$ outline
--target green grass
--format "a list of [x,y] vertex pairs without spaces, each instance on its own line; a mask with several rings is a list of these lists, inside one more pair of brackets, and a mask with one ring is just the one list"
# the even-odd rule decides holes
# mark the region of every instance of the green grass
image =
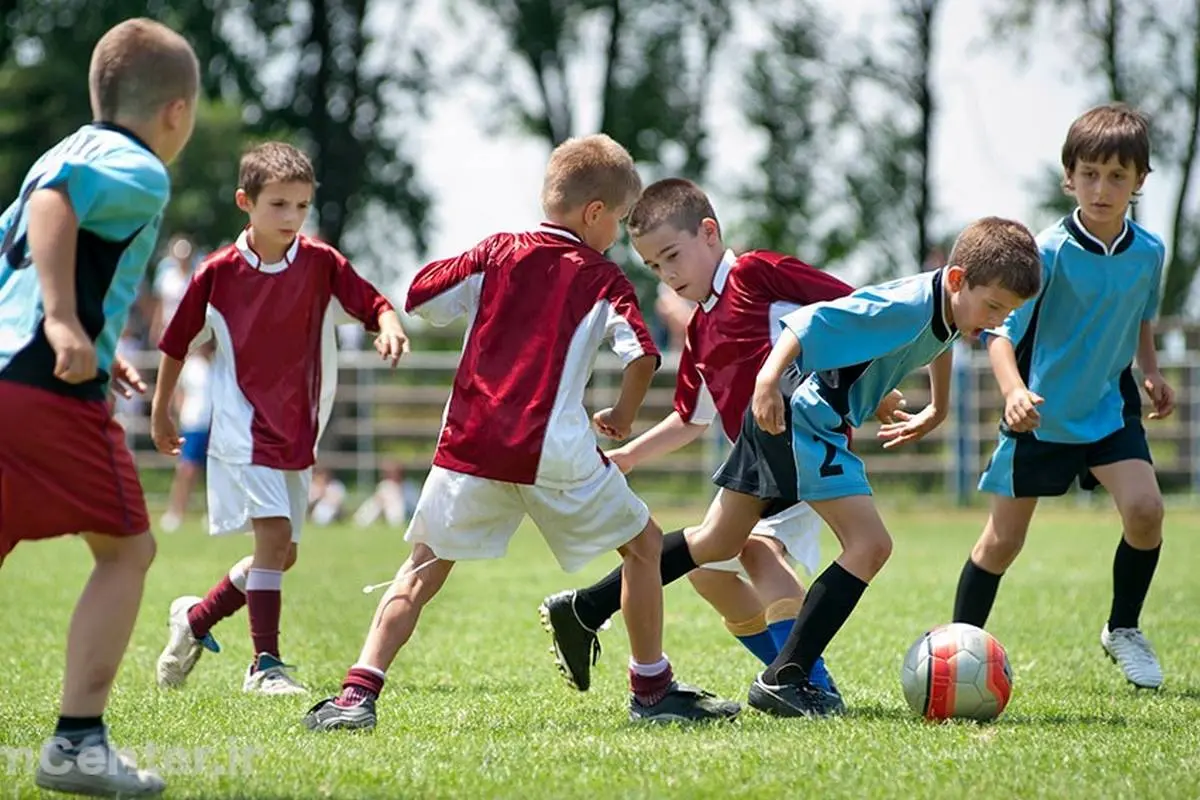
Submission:
[[[603,560],[576,577],[560,573],[531,528],[521,531],[505,561],[460,565],[392,669],[375,734],[309,735],[298,723],[310,700],[245,697],[239,688],[251,652],[244,614],[216,629],[225,652],[203,658],[185,691],[163,694],[153,684],[153,664],[164,639],[166,606],[177,593],[201,593],[247,548],[249,539],[209,539],[194,527],[162,537],[134,638],[107,714],[116,741],[137,751],[210,748],[217,764],[229,764],[229,749],[253,748],[239,775],[189,774],[188,761],[161,762],[171,797],[308,798],[504,797],[509,798],[674,797],[960,797],[967,791],[990,797],[1200,797],[1200,581],[1199,516],[1186,510],[1169,511],[1166,551],[1143,620],[1165,665],[1168,686],[1158,693],[1134,692],[1102,654],[1097,636],[1108,609],[1111,555],[1118,535],[1115,515],[1059,505],[1038,516],[1025,553],[1003,586],[991,629],[1009,649],[1015,674],[1014,701],[996,724],[924,724],[909,715],[899,690],[899,660],[917,634],[948,617],[958,571],[983,519],[980,511],[892,511],[885,514],[896,535],[895,555],[827,654],[852,711],[846,718],[818,721],[773,719],[749,710],[733,725],[699,730],[634,728],[625,719],[625,644],[620,623],[603,635],[606,648],[589,694],[570,692],[554,671],[534,608],[545,593],[601,575],[615,560]],[[36,748],[52,726],[58,697],[66,623],[90,564],[82,543],[64,540],[19,546],[0,572],[0,797],[37,797],[29,771],[12,770],[3,757],[14,748]],[[335,691],[346,666],[355,659],[376,598],[361,595],[362,585],[388,579],[408,550],[397,532],[342,528],[307,531],[299,564],[286,580],[283,651],[318,697]],[[668,589],[666,647],[681,678],[742,700],[756,664],[685,584]],[[671,514],[664,526],[692,521],[696,515]]]

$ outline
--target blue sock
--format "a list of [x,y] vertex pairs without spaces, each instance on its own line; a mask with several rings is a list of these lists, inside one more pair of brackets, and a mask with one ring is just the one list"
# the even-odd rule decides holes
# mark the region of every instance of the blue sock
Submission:
[[[768,625],[768,629],[777,650],[782,648],[786,642],[796,621],[793,617],[788,619],[778,620]],[[810,682],[815,686],[826,691],[831,691],[832,685],[823,658],[818,658],[808,676]]]
[[777,647],[769,630],[764,630],[754,634],[735,637],[742,645],[765,665],[770,665],[775,659],[778,653]]

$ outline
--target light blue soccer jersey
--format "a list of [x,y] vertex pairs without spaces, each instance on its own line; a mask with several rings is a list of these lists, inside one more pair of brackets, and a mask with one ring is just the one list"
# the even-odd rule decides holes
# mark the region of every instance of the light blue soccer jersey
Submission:
[[[169,179],[164,165],[148,147],[126,129],[105,123],[87,124],[43,155],[27,173],[19,196],[0,217],[0,379],[21,382],[83,399],[103,399],[116,346],[156,242],[162,213],[169,196]],[[100,375],[92,381],[74,386],[53,377],[55,358],[42,330],[43,306],[39,280],[27,246],[27,204],[34,190],[59,187],[66,192],[79,222],[76,259],[77,316],[96,345]]]
[[781,318],[781,324],[793,332],[801,343],[800,369],[813,372],[792,397],[792,406],[825,403],[847,424],[854,428],[873,415],[881,400],[913,370],[926,365],[950,348],[959,335],[951,320],[946,318],[943,285],[944,269],[860,289],[844,297],[803,307]]
[[1165,252],[1162,240],[1130,220],[1110,249],[1085,230],[1076,211],[1037,236],[1044,264],[1041,294],[1013,312],[1001,327],[984,335],[1001,335],[1013,341],[1019,370],[1029,389],[1045,399],[1039,409],[1041,424],[1033,433],[1039,440],[1063,443],[1088,443],[1097,441],[1122,428],[1126,416],[1140,417],[1140,400],[1131,369],[1142,322],[1152,320],[1157,313]]

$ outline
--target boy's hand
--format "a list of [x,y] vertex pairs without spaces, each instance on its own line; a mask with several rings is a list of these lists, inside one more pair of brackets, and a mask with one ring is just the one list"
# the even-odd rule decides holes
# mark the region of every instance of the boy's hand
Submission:
[[1163,419],[1171,415],[1175,406],[1175,393],[1160,372],[1145,373],[1143,386],[1145,391],[1155,408],[1147,417],[1152,420]]
[[138,371],[118,354],[114,358],[111,368],[111,385],[114,391],[126,399],[130,398],[135,394],[145,394],[148,388]]
[[54,376],[69,384],[78,384],[95,378],[97,374],[97,357],[94,344],[88,336],[77,319],[68,321],[52,318],[45,318],[43,325],[46,337],[56,356]]
[[635,467],[635,462],[624,448],[616,448],[616,449],[605,451],[605,456],[619,469],[622,474],[627,474]]
[[876,418],[879,422],[884,424],[891,423],[896,421],[896,413],[906,408],[907,402],[902,393],[898,390],[894,389],[882,399],[875,413]]
[[179,455],[183,440],[178,434],[177,428],[169,413],[156,405],[152,408],[151,419],[151,432],[153,443],[159,452],[169,455]]
[[1005,397],[1004,422],[1012,432],[1021,433],[1031,431],[1040,426],[1040,414],[1035,407],[1045,402],[1042,397],[1023,387],[1012,391]]
[[394,312],[380,316],[380,332],[374,343],[375,348],[384,360],[389,360],[394,368],[402,356],[410,352],[410,342]]
[[608,438],[616,440],[623,440],[629,437],[632,431],[633,419],[623,419],[614,408],[605,408],[593,414],[593,421],[598,431]]
[[914,415],[898,409],[892,416],[898,421],[884,424],[879,428],[878,437],[885,441],[883,448],[888,449],[910,442],[917,441],[938,426],[945,418],[945,414],[932,405],[928,405],[920,412]]
[[751,404],[752,413],[758,426],[766,432],[775,435],[783,433],[785,429],[785,416],[784,399],[776,381],[764,381],[760,380],[756,382]]

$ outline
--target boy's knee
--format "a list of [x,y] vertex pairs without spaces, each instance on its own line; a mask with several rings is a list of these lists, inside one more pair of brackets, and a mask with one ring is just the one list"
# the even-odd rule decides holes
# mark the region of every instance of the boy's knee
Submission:
[[293,542],[289,545],[283,565],[283,571],[287,571],[294,566],[297,561],[298,555],[298,549],[295,542]]
[[1161,495],[1148,493],[1136,496],[1125,504],[1121,511],[1127,533],[1137,536],[1142,535],[1155,536],[1160,532],[1164,516],[1164,507]]
[[618,550],[624,558],[631,558],[641,561],[652,561],[656,562],[660,560],[663,546],[661,529],[651,520],[641,532]]
[[863,572],[872,577],[880,571],[890,558],[893,550],[893,540],[886,533],[856,542],[852,548],[847,548],[846,555]]
[[156,541],[151,533],[147,532],[140,535],[119,540],[120,544],[113,552],[113,560],[130,569],[145,573],[149,570],[156,556],[157,548]]

